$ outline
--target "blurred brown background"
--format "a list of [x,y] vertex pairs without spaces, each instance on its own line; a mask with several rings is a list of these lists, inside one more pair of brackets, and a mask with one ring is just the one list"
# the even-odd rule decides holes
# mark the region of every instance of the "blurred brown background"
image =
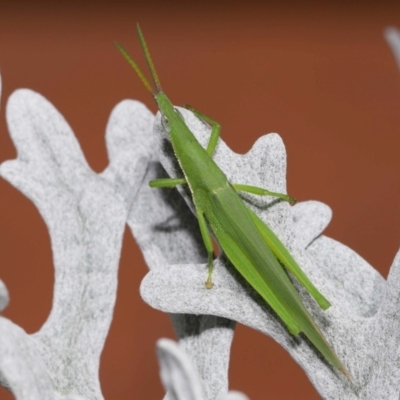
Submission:
[[[383,37],[383,29],[391,24],[400,27],[400,2],[366,2],[255,2],[249,0],[245,2],[155,1],[105,2],[0,2],[0,66],[3,83],[0,120],[0,161],[15,158],[15,150],[7,132],[4,113],[7,97],[17,88],[28,87],[47,97],[71,124],[93,169],[100,172],[107,166],[104,131],[110,111],[122,98],[140,99],[154,111],[155,107],[147,91],[115,49],[113,41],[118,39],[144,65],[135,31],[135,22],[140,22],[150,46],[165,91],[176,104],[189,103],[221,123],[223,139],[237,152],[246,152],[261,134],[280,132],[288,149],[288,191],[300,200],[317,199],[331,206],[335,217],[325,233],[353,248],[385,276],[399,247],[400,229],[400,72]],[[147,269],[131,233],[126,231],[121,260],[119,288],[114,320],[103,352],[100,376],[105,399],[161,399],[163,395],[154,351],[155,341],[161,337],[174,337],[168,317],[143,303],[137,290]],[[11,293],[11,303],[3,314],[30,333],[39,330],[51,308],[53,273],[49,237],[43,221],[32,203],[6,182],[0,179],[0,241],[1,259],[0,276]],[[231,355],[230,387],[247,393],[252,399],[315,399],[319,397],[300,368],[270,339],[243,326],[238,326]],[[0,389],[0,399],[13,398],[4,389]]]

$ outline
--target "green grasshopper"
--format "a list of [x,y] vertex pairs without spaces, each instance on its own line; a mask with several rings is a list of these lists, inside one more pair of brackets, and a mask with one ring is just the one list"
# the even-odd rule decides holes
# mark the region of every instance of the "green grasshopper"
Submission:
[[296,335],[303,332],[330,364],[339,370],[351,381],[350,375],[323,335],[306,308],[282,266],[286,267],[308,291],[324,311],[330,307],[330,303],[309,280],[289,252],[275,234],[256,214],[246,207],[237,191],[241,191],[263,196],[268,195],[277,197],[293,204],[296,200],[285,194],[275,193],[262,188],[246,185],[231,183],[212,158],[220,135],[220,124],[186,105],[198,118],[211,125],[212,129],[207,148],[203,148],[185,123],[181,114],[173,105],[163,91],[143,35],[138,24],[137,31],[144,54],[155,85],[155,92],[136,63],[121,45],[116,43],[117,47],[133,68],[148,90],[152,93],[161,114],[161,121],[164,128],[169,135],[175,155],[183,172],[183,178],[169,178],[150,181],[149,185],[153,188],[170,188],[180,185],[189,185],[199,224],[201,234],[208,254],[208,277],[206,283],[206,288],[212,288],[213,254],[213,245],[210,229],[227,257],[243,277],[271,307],[282,320],[291,334]]

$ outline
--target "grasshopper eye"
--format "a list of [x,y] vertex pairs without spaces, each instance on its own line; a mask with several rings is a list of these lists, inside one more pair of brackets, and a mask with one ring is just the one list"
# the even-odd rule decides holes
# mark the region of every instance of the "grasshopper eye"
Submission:
[[170,127],[168,119],[165,115],[162,115],[161,118],[161,122],[164,129],[167,133],[170,133]]

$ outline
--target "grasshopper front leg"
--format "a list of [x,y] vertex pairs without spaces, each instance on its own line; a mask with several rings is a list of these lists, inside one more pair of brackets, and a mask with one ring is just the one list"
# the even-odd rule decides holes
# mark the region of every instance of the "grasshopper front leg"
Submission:
[[191,111],[201,120],[211,125],[212,129],[209,141],[206,150],[207,152],[211,157],[214,152],[220,136],[221,128],[220,124],[216,121],[212,119],[201,113],[189,105],[185,104],[183,107]]
[[[189,105],[185,104],[183,107],[193,112],[198,118],[207,123],[211,125],[212,129],[209,142],[208,143],[206,151],[211,156],[214,152],[220,136],[221,128],[220,124],[216,121],[198,111]],[[263,196],[267,195],[276,197],[289,202],[292,206],[297,202],[296,199],[286,194],[279,193],[270,191],[266,189],[254,186],[249,185],[237,184],[233,184],[233,186],[236,190],[250,193],[258,195]]]

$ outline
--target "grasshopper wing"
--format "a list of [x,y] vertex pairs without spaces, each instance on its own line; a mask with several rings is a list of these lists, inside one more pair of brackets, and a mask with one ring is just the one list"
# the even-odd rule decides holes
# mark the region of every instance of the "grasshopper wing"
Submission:
[[296,335],[302,331],[314,345],[332,365],[348,376],[350,376],[314,321],[280,263],[264,238],[266,231],[260,232],[259,224],[255,222],[251,212],[244,204],[233,187],[229,186],[213,191],[200,190],[196,193],[197,203],[204,212],[206,219],[210,226],[223,251],[234,266],[245,279],[263,298],[272,308],[284,322],[291,333]]

